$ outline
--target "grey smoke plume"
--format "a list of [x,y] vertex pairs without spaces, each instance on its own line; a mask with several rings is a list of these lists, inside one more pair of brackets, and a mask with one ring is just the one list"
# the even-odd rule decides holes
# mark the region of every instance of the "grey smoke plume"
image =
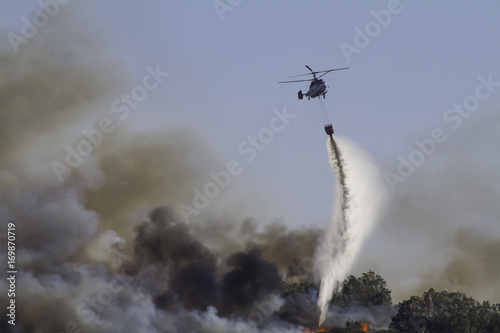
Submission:
[[[500,259],[495,253],[500,243],[500,208],[497,201],[500,196],[500,161],[498,157],[500,138],[498,128],[500,121],[498,109],[484,104],[456,130],[441,125],[449,139],[445,142],[436,146],[436,151],[402,183],[398,184],[380,226],[374,232],[354,269],[355,273],[375,268],[386,280],[393,293],[393,300],[398,301],[423,292],[431,287],[437,290],[460,291],[480,301],[485,300],[495,303],[500,301],[500,276],[498,270]],[[393,159],[386,169],[393,170],[395,164]],[[413,142],[409,141],[409,147],[414,150]]]
[[[0,57],[0,114],[2,118],[0,134],[0,220],[4,231],[9,220],[16,223],[16,327],[1,321],[0,332],[54,332],[71,331],[94,332],[262,332],[268,329],[278,332],[294,331],[298,326],[279,318],[279,310],[284,300],[277,295],[281,281],[301,282],[311,279],[314,250],[321,230],[309,229],[290,230],[279,221],[263,227],[251,219],[240,220],[227,213],[210,212],[201,214],[189,225],[179,219],[172,208],[192,199],[192,188],[206,182],[208,171],[220,168],[213,151],[202,139],[180,130],[174,131],[166,127],[164,131],[131,134],[125,125],[106,137],[85,160],[60,182],[50,167],[50,162],[64,160],[65,146],[83,138],[80,132],[108,113],[110,103],[131,81],[125,66],[115,59],[105,40],[72,24],[81,24],[79,16],[69,10],[51,24],[56,35],[41,33],[14,55],[6,47]],[[0,274],[0,304],[6,304],[8,284],[3,270]],[[6,253],[1,251],[1,262],[6,263]],[[7,245],[2,237],[0,244],[4,250]]]
[[2,120],[0,124],[0,153],[2,157],[0,180],[5,185],[28,186],[28,181],[34,183],[43,179],[53,179],[53,171],[48,167],[55,158],[55,151],[63,151],[68,137],[78,131],[81,120],[90,121],[104,108],[99,108],[96,103],[113,91],[121,88],[121,82],[128,82],[129,78],[122,64],[113,57],[108,43],[104,41],[102,34],[96,34],[80,27],[87,26],[98,30],[101,26],[89,17],[66,15],[62,13],[51,20],[51,29],[41,29],[35,38],[20,46],[19,53],[15,54],[7,41],[2,39],[0,47],[0,109]]

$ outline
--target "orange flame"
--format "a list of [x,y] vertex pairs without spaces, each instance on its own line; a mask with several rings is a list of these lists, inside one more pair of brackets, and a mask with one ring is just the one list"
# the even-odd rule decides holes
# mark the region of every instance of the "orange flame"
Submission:
[[[304,333],[313,333],[324,332],[328,332],[325,328],[321,327],[317,329],[312,329],[308,327],[306,327],[301,331]],[[367,323],[361,322],[359,328],[361,331],[362,332],[369,332],[369,323]]]

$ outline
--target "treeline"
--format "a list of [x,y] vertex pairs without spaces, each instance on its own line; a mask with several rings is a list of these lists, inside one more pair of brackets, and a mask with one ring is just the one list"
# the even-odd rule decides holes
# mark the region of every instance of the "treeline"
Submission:
[[[391,291],[386,288],[386,283],[384,279],[372,271],[364,273],[359,277],[350,276],[344,280],[341,290],[333,294],[331,302],[339,309],[346,311],[363,308],[368,312],[372,309],[383,307],[387,307],[387,316],[393,316],[388,330],[377,330],[371,327],[369,332],[439,332],[500,333],[500,304],[491,304],[486,301],[481,303],[460,292],[435,291],[432,287],[421,296],[414,296],[395,305],[392,304]],[[280,290],[280,294],[285,297],[294,293],[310,294],[319,292],[319,285],[312,283],[307,282],[290,284],[282,283]],[[360,322],[348,321],[344,329],[334,329],[329,332],[360,332]]]

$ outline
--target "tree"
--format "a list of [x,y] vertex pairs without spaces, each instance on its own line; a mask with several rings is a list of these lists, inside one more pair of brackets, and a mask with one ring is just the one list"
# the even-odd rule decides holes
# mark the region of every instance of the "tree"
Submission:
[[403,332],[481,332],[500,332],[500,306],[496,305],[491,305],[487,302],[480,303],[460,292],[448,292],[444,291],[438,292],[431,288],[428,291],[423,293],[422,297],[414,296],[398,304],[398,312],[392,319],[391,328]]
[[279,293],[281,297],[285,297],[291,294],[295,293],[299,293],[306,294],[308,298],[309,297],[311,292],[316,293],[318,292],[318,285],[314,283],[308,282],[298,283],[288,284],[284,282],[282,282],[280,286]]
[[386,283],[384,279],[370,270],[366,273],[363,273],[358,279],[352,275],[344,280],[342,288],[340,292],[334,293],[331,302],[343,307],[348,307],[352,305],[367,307],[371,306],[386,305],[392,303],[390,290],[386,288]]

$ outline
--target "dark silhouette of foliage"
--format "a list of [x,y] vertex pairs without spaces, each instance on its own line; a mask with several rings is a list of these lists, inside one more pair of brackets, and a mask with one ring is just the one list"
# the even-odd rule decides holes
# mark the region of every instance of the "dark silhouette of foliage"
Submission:
[[293,293],[300,293],[305,294],[309,297],[311,292],[318,292],[319,288],[317,284],[309,282],[298,283],[288,284],[284,282],[282,282],[280,286],[279,293],[281,297],[285,297]]
[[370,270],[357,278],[352,275],[344,280],[341,291],[334,293],[331,302],[342,307],[357,306],[361,306],[365,307],[391,304],[391,291],[386,288],[386,283],[384,279]]
[[[462,293],[442,291],[438,292],[431,288],[420,296],[413,296],[409,299],[403,301],[396,306],[392,307],[391,292],[387,287],[384,279],[372,271],[368,271],[359,277],[350,276],[344,280],[340,291],[334,293],[331,302],[346,311],[351,311],[353,307],[362,307],[371,308],[381,306],[387,307],[387,313],[398,310],[393,318],[388,330],[381,330],[370,327],[369,331],[378,333],[387,332],[430,332],[453,333],[457,332],[478,333],[500,333],[500,304],[481,303]],[[308,282],[290,284],[282,283],[278,293],[283,297],[296,293],[302,294],[308,298],[318,292],[319,288],[317,284]],[[360,332],[360,322],[348,320],[345,328],[331,328],[329,332]]]
[[500,304],[492,305],[488,302],[483,302],[482,304],[460,292],[449,292],[445,291],[437,292],[431,288],[421,296],[413,296],[408,300],[399,303],[397,315],[393,317],[390,328],[395,329],[401,332],[469,332],[473,333],[492,332],[500,332]]

